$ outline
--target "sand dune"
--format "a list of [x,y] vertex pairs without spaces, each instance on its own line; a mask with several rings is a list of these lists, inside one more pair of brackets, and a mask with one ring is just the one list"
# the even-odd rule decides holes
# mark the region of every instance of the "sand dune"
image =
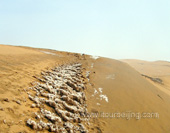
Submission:
[[[139,113],[146,112],[159,112],[159,119],[151,118],[141,118],[139,121],[134,118],[130,120],[126,120],[126,118],[100,118],[100,123],[99,121],[100,126],[104,132],[108,132],[112,131],[117,132],[125,132],[129,133],[134,132],[168,132],[170,129],[168,122],[170,117],[169,113],[170,109],[170,97],[165,93],[161,91],[149,82],[136,71],[132,68],[126,64],[115,60],[101,58],[95,61],[93,72],[94,71],[96,73],[91,75],[90,79],[94,86],[93,88],[103,88],[103,92],[108,98],[108,102],[95,98],[97,97],[90,96],[89,99],[91,98],[93,102],[89,103],[92,111],[113,113],[116,112],[141,112]],[[115,77],[108,79],[107,77],[112,74]],[[95,104],[100,102],[100,105]],[[94,93],[92,90],[91,95]]]
[[[0,45],[0,78],[1,76],[0,87],[1,92],[0,95],[0,132],[8,132],[12,133],[23,132],[36,132],[26,124],[33,121],[27,121],[31,118],[31,120],[35,118],[35,112],[40,113],[40,108],[36,104],[33,109],[34,100],[30,100],[26,90],[38,81],[37,77],[40,77],[42,72],[46,72],[51,71],[52,68],[56,68],[62,65],[67,65],[77,63],[82,64],[82,75],[84,79],[85,90],[84,88],[83,92],[86,96],[87,112],[84,117],[89,119],[89,123],[85,126],[89,132],[113,132],[120,133],[145,132],[147,133],[154,132],[158,133],[170,131],[169,121],[170,117],[169,113],[170,111],[170,96],[167,90],[166,92],[164,87],[170,88],[169,79],[170,79],[169,75],[168,62],[156,62],[152,63],[143,61],[142,62],[138,61],[126,61],[132,66],[120,61],[100,57],[94,58],[88,55],[54,51],[55,50],[38,49],[23,47],[19,47]],[[69,105],[68,100],[66,103],[61,101],[63,105],[59,105],[62,109],[67,108],[67,110],[73,111],[79,108],[83,111],[85,110],[84,106],[77,106],[72,110]],[[163,85],[158,84],[141,75],[142,73],[151,77],[157,77],[163,79]],[[48,121],[44,116],[48,115],[42,111],[44,115],[42,119],[49,123],[53,120],[54,116],[59,119],[54,112],[50,116]],[[69,124],[64,125],[65,121],[70,122],[70,120],[64,120],[64,119],[62,114],[61,120],[62,120],[64,128]],[[142,113],[148,113],[147,116],[152,113],[152,117],[148,118]],[[47,126],[47,129],[44,128],[42,132],[47,132],[50,130]],[[65,96],[58,96],[60,102]],[[117,113],[116,118],[113,118],[113,113]],[[71,95],[75,90],[68,91]],[[123,111],[125,115],[119,116]],[[127,117],[128,112],[132,116]],[[76,100],[71,102],[76,103]],[[75,85],[79,80],[77,79]],[[78,88],[71,86],[75,89]],[[157,71],[163,71],[160,73]],[[53,109],[48,108],[52,111]],[[64,74],[68,76],[70,75]]]
[[36,109],[34,109],[30,108],[31,104],[32,104],[31,100],[28,99],[28,95],[25,91],[31,84],[29,83],[34,82],[37,80],[32,76],[38,76],[43,71],[49,70],[55,66],[57,66],[68,63],[73,62],[77,58],[74,58],[73,54],[58,52],[55,51],[56,54],[61,55],[63,56],[61,57],[60,57],[48,54],[39,51],[47,51],[48,53],[48,50],[39,49],[25,48],[10,46],[5,46],[1,45],[0,48],[0,75],[1,79],[0,84],[0,102],[1,100],[0,109],[1,107],[0,114],[0,123],[1,129],[0,127],[0,132],[18,132],[22,131],[29,132],[33,131],[27,126],[26,125],[26,120],[34,113]]
[[169,95],[170,95],[170,62],[166,61],[157,61],[153,62],[138,60],[121,60],[127,63],[134,68],[141,74],[143,74],[149,76],[153,78],[157,78],[161,80],[162,82],[162,84],[157,83],[152,81],[147,78],[146,79],[155,86],[159,88],[162,91]]
[[152,76],[165,76],[170,75],[170,62],[166,61],[154,61],[152,62],[140,60],[132,60],[128,59],[130,60],[122,60],[122,61],[127,63],[133,67],[138,71],[143,74],[149,75]]

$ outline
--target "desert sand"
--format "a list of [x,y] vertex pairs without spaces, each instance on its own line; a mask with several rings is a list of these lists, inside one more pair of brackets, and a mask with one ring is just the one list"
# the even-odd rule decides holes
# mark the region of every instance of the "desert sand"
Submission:
[[[96,57],[88,55],[57,51],[46,49],[38,49],[26,47],[18,47],[14,46],[0,45],[0,75],[1,79],[0,84],[0,132],[18,133],[21,132],[26,133],[39,131],[40,132],[47,132],[51,131],[49,124],[46,129],[41,126],[40,128],[36,127],[33,130],[33,125],[31,120],[40,121],[35,119],[35,113],[41,113],[47,115],[46,111],[39,109],[42,108],[48,109],[52,112],[49,114],[56,117],[45,116],[49,118],[47,119],[43,116],[40,119],[44,120],[45,122],[53,124],[54,117],[55,119],[56,125],[65,128],[63,131],[75,131],[70,125],[72,124],[85,127],[85,132],[128,133],[136,132],[141,133],[148,133],[153,132],[157,133],[168,132],[170,131],[169,119],[170,119],[170,96],[169,89],[170,85],[169,83],[170,79],[169,75],[170,71],[170,67],[167,66],[168,62],[152,62],[125,60],[120,61],[101,57]],[[70,90],[68,86],[63,87],[59,86],[60,92],[57,91],[58,101],[50,104],[49,99],[46,98],[46,93],[40,94],[42,89],[34,88],[36,83],[41,83],[40,78],[43,80],[42,73],[46,75],[47,80],[45,82],[50,81],[53,85],[54,79],[48,77],[54,69],[58,72],[64,71],[64,74],[67,78],[72,75],[68,81],[76,82],[72,85],[69,84]],[[116,113],[128,112],[142,114],[143,112],[148,113],[156,113],[160,116],[152,118],[141,118],[133,117],[128,119],[124,117],[115,118],[111,117],[107,117],[103,115],[105,113]],[[63,110],[65,109],[69,112],[75,113],[76,112],[85,114],[86,116],[81,119],[86,118],[89,120],[75,121],[71,121],[75,118],[70,116],[68,120],[64,116],[64,114],[58,115],[57,112],[59,108]],[[43,94],[46,100],[44,104],[38,105],[34,99],[37,94],[39,98],[39,101]],[[75,98],[69,103],[67,97],[71,97],[73,94],[78,96],[80,91],[82,95],[81,95],[80,99],[84,99],[82,102]],[[157,78],[161,79],[162,83],[155,82],[146,76],[142,76],[142,74],[153,78]],[[72,81],[72,79],[75,75],[70,71],[78,72],[76,75],[80,74],[76,80]],[[81,67],[73,70],[71,66],[79,63]],[[94,117],[90,116],[90,114],[102,114],[102,116]],[[63,92],[60,88],[69,90]],[[53,94],[54,87],[49,94]],[[77,108],[71,108],[71,104]],[[62,120],[60,124],[56,121]],[[77,130],[78,132],[83,131],[82,127],[81,130]],[[80,87],[79,83],[84,84]],[[67,71],[63,68],[70,69]],[[51,108],[50,106],[55,107],[56,108]],[[31,99],[29,95],[33,97]]]
[[122,61],[127,63],[139,72],[140,74],[145,75],[151,77],[155,79],[157,78],[161,80],[162,83],[154,82],[148,78],[146,78],[147,80],[164,92],[169,95],[170,95],[170,62],[166,61],[151,61],[153,62],[138,60],[122,60]]

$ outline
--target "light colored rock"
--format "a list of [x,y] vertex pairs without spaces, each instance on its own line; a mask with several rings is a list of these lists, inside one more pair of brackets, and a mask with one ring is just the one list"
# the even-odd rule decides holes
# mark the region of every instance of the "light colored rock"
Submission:
[[[34,91],[36,92],[32,94],[28,92],[27,92],[30,100],[31,100],[35,103],[30,106],[33,107],[39,107],[40,111],[39,113],[35,113],[36,115],[36,121],[31,119],[27,119],[27,124],[31,127],[36,130],[48,130],[54,132],[71,132],[69,133],[76,132],[87,132],[87,129],[82,125],[77,126],[77,123],[81,124],[83,120],[85,122],[89,120],[90,119],[87,119],[81,118],[84,113],[84,116],[87,112],[87,110],[86,99],[84,91],[85,87],[84,83],[85,79],[83,75],[82,76],[81,65],[80,63],[76,63],[76,64],[67,65],[63,65],[59,67],[55,68],[50,71],[42,72],[42,75],[43,79],[38,78],[42,83],[36,82],[30,91]],[[42,121],[42,120],[46,119],[47,123]],[[89,77],[90,72],[89,72],[87,77]],[[47,111],[47,106],[49,106]]]

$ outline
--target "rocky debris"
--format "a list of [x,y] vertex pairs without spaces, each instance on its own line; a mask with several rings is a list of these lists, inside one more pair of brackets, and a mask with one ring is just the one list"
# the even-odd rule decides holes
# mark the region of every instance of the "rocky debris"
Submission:
[[[84,82],[85,78],[82,74],[81,64],[77,63],[75,64],[65,65],[55,68],[50,71],[42,72],[42,79],[35,76],[33,76],[41,82],[34,83],[33,85],[34,86],[29,88],[30,92],[27,92],[29,99],[33,101],[34,103],[30,106],[33,108],[39,108],[39,111],[35,113],[36,116],[34,121],[34,117],[27,120],[27,125],[31,127],[32,129],[41,131],[42,130],[46,130],[54,132],[88,132],[87,128],[83,125],[89,125],[86,123],[89,123],[89,119],[81,116],[86,116],[86,115],[88,111],[87,110],[86,99],[84,91],[85,87]],[[88,76],[89,78],[89,73]]]
[[87,71],[86,74],[86,78],[88,78],[89,80],[90,72],[91,71]]
[[163,83],[162,79],[158,78],[154,78],[143,74],[141,75],[147,78],[148,78],[154,82],[161,84],[163,84]]
[[19,100],[17,100],[16,103],[20,105],[21,105],[21,101]]
[[36,107],[36,104],[32,104],[31,107],[34,108]]
[[9,102],[9,99],[8,98],[4,98],[3,101],[8,102]]
[[104,99],[107,103],[108,101],[108,97],[105,95],[101,94],[99,95],[101,100]]
[[62,121],[60,117],[55,115],[55,113],[50,113],[52,112],[42,109],[41,108],[42,115],[43,113],[45,117],[49,119],[49,120],[53,122],[57,122],[61,123]]
[[85,133],[87,132],[87,130],[83,124],[79,123],[80,128],[80,132]]
[[5,110],[1,107],[0,106],[0,111],[4,111]]
[[3,120],[3,123],[6,124],[6,120]]
[[[101,88],[95,89],[94,87],[94,94],[91,96],[95,97],[94,96],[98,98],[95,99],[98,99],[103,100],[103,99],[107,102],[109,102],[107,95],[104,95],[103,92],[103,88]],[[97,105],[100,105],[100,103],[97,103]],[[98,96],[96,96],[96,95],[97,95]]]

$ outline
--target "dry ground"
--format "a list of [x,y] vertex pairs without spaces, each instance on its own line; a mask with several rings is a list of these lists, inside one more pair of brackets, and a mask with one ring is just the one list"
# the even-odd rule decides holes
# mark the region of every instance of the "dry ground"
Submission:
[[[156,62],[152,63],[141,61],[143,62],[137,61],[137,63],[125,60],[124,62],[105,58],[91,58],[91,56],[51,50],[40,49],[36,49],[25,47],[19,47],[0,45],[0,92],[0,132],[18,133],[19,132],[35,132],[26,125],[25,122],[29,117],[31,117],[36,110],[36,108],[30,108],[32,101],[29,100],[27,95],[24,90],[30,86],[30,83],[37,80],[33,77],[40,75],[41,72],[63,64],[68,64],[74,62],[79,62],[83,64],[84,73],[90,72],[89,81],[86,85],[86,93],[88,109],[89,113],[98,113],[102,112],[107,113],[122,112],[126,112],[128,111],[137,113],[148,112],[155,112],[159,113],[159,118],[142,118],[139,120],[132,117],[129,121],[125,118],[91,118],[91,125],[90,132],[101,132],[130,133],[135,132],[142,133],[147,132],[145,133],[156,132],[154,133],[170,132],[170,127],[169,123],[170,117],[170,95],[169,91],[170,83],[170,68],[168,62]],[[140,75],[143,74],[153,77],[157,77],[163,79],[163,85],[154,82]],[[126,63],[130,63],[130,66]]]

